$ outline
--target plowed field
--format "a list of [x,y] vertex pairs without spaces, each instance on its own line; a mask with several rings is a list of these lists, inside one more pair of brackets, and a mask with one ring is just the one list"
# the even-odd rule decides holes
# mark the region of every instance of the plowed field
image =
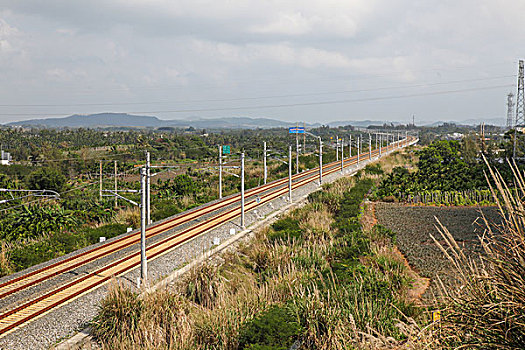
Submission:
[[481,208],[469,207],[449,207],[407,206],[399,204],[379,203],[376,206],[376,215],[379,223],[391,229],[397,233],[397,244],[400,250],[405,256],[412,268],[421,275],[431,279],[430,287],[423,295],[423,301],[433,300],[433,294],[438,292],[436,275],[440,277],[447,287],[452,287],[454,283],[454,275],[447,259],[430,237],[430,233],[441,242],[441,237],[435,226],[437,222],[435,216],[447,228],[468,256],[476,258],[481,252],[478,236],[482,235],[486,228],[480,217],[484,215],[494,226],[501,221],[496,207],[485,207]]

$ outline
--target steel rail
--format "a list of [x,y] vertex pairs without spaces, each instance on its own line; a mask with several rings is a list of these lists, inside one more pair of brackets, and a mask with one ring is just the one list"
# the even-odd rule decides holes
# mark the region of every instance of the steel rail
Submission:
[[[113,276],[117,276],[129,271],[140,263],[140,252],[135,252],[76,280],[70,282],[54,290],[36,298],[0,315],[0,337],[19,325],[46,312],[59,305],[71,300],[109,280]],[[184,230],[177,234],[166,238],[148,247],[149,259],[155,258],[209,229],[222,224],[234,218],[240,214],[240,208],[236,207],[213,217]],[[286,193],[288,188],[282,187],[261,197],[257,200],[251,200],[247,205],[247,211],[251,210]],[[291,187],[296,188],[315,180],[316,176],[311,176],[295,183]],[[326,175],[339,171],[338,161],[322,167],[333,167],[326,172]],[[351,157],[343,162],[351,162],[347,166],[355,164]],[[280,185],[277,181],[268,190]],[[82,283],[90,279],[94,279],[93,283]],[[53,296],[58,296],[58,300],[53,300]],[[72,288],[78,285],[78,289]],[[27,308],[27,312],[21,312]]]
[[[106,256],[135,244],[139,241],[139,232],[132,235],[128,235],[112,241],[110,243],[95,247],[87,251],[80,253],[22,275],[0,284],[0,299],[56,276],[74,269]],[[233,204],[238,201],[240,194],[235,194],[218,202],[186,212],[182,215],[152,226],[147,229],[147,238],[153,237],[177,226],[192,220],[197,217],[214,211],[222,208],[226,205]],[[248,198],[286,183],[287,178],[276,180],[265,185],[254,188],[247,191]],[[291,176],[294,181],[317,172],[317,167],[304,172]],[[322,166],[327,169],[335,166],[337,162],[333,162]],[[357,157],[357,155],[344,160],[348,161]]]

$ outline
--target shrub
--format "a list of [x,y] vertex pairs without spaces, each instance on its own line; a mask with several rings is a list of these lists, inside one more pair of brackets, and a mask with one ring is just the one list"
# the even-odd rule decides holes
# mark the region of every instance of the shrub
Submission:
[[239,343],[239,349],[276,350],[288,350],[300,333],[301,329],[297,319],[291,314],[290,310],[283,306],[273,306],[245,324],[240,330]]
[[268,236],[268,240],[271,242],[293,239],[298,240],[302,238],[302,231],[298,220],[288,217],[279,220],[272,224],[271,226],[273,230],[269,232]]

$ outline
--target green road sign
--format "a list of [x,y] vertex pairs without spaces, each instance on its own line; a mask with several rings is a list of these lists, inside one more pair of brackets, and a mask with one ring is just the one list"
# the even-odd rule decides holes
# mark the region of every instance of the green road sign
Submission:
[[222,149],[223,154],[230,154],[230,146],[228,145],[224,145],[223,144]]

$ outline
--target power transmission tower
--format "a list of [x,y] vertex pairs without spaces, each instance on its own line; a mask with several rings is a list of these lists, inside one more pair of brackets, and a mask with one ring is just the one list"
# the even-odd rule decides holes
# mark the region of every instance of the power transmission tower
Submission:
[[517,136],[517,130],[519,126],[523,126],[525,123],[525,104],[524,81],[524,61],[519,59],[519,65],[518,82],[516,100],[515,128],[514,137],[513,158],[516,158]]
[[506,128],[508,129],[512,129],[514,125],[513,124],[513,116],[514,116],[513,112],[513,108],[514,104],[513,99],[514,96],[513,93],[509,93],[507,97],[507,115]]

